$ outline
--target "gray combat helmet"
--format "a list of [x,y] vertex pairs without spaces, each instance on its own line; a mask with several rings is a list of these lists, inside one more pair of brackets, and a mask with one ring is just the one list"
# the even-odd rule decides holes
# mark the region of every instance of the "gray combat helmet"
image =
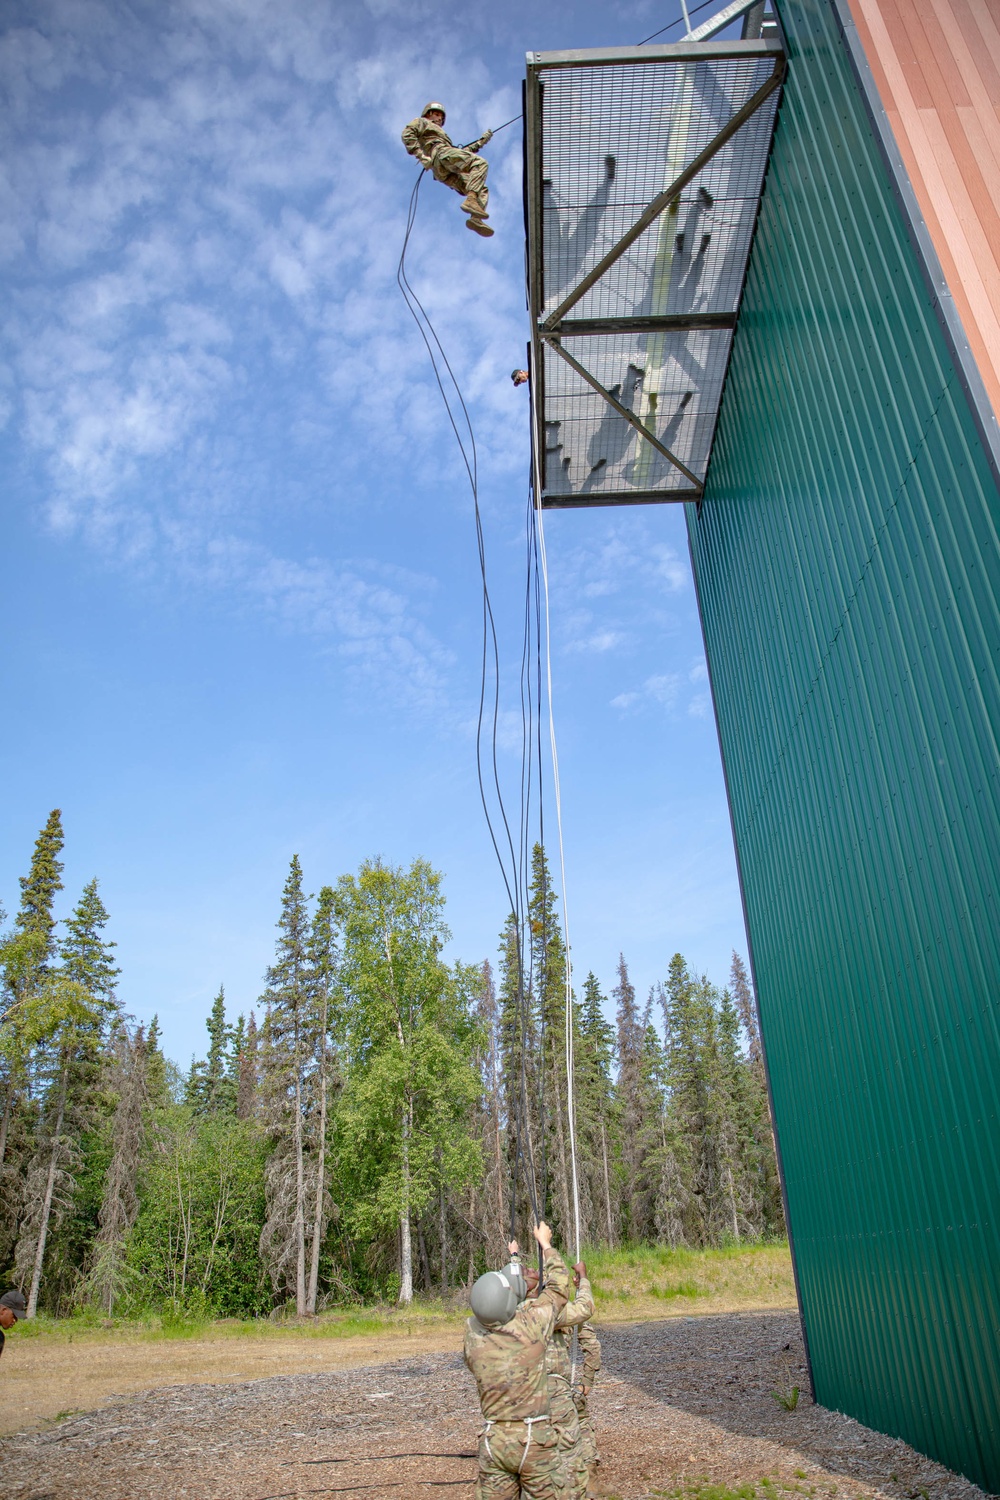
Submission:
[[511,1319],[521,1299],[519,1292],[523,1284],[520,1277],[510,1278],[505,1271],[489,1271],[479,1277],[472,1288],[470,1300],[473,1312],[479,1322],[488,1327],[503,1325]]
[[430,111],[435,110],[440,112],[446,120],[446,112],[443,105],[436,101],[431,101],[424,106],[421,117],[426,118]]

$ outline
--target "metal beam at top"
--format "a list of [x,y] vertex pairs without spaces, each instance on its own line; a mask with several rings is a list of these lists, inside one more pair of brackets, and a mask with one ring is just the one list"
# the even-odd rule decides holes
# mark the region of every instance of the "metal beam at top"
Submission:
[[732,0],[732,2],[689,33],[688,41],[703,42],[713,36],[757,5],[760,0]]
[[590,336],[601,336],[617,334],[641,334],[698,331],[731,330],[735,328],[736,312],[708,312],[673,315],[653,315],[566,319],[545,332],[553,337]]
[[[709,45],[689,39],[682,42],[660,46],[628,47],[541,52],[527,52],[526,58],[529,75],[535,71],[560,68],[626,65],[634,63],[671,62],[741,59],[779,54],[783,51],[781,43],[775,40],[730,40]],[[749,0],[746,9],[755,1]]]

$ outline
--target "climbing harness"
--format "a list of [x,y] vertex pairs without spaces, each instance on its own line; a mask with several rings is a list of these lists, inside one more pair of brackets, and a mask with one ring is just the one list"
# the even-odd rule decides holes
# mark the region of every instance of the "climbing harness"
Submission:
[[498,1425],[504,1426],[522,1424],[527,1426],[528,1432],[526,1444],[517,1469],[517,1473],[521,1473],[524,1464],[527,1459],[532,1439],[533,1426],[538,1423],[548,1422],[550,1419],[548,1413],[539,1416],[528,1418],[496,1419],[486,1419],[482,1435],[486,1449],[491,1461],[495,1461],[489,1441],[489,1432],[492,1427]]

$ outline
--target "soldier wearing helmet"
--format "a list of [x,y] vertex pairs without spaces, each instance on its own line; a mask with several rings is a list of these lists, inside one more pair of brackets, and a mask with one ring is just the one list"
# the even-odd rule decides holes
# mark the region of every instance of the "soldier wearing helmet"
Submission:
[[[573,1330],[577,1329],[584,1356],[584,1383],[588,1375],[588,1358],[593,1365],[593,1348],[597,1348],[597,1366],[589,1373],[588,1391],[600,1362],[600,1344],[590,1322],[595,1306],[591,1285],[587,1277],[585,1264],[581,1261],[572,1267],[577,1297],[565,1305],[557,1316],[552,1338],[546,1347],[546,1366],[548,1377],[551,1421],[560,1447],[570,1500],[584,1500],[589,1491],[590,1466],[598,1459],[589,1421],[585,1432],[578,1396],[574,1388],[570,1348]],[[529,1266],[524,1273],[530,1298],[534,1298],[539,1280],[538,1272]]]
[[420,117],[409,122],[402,132],[402,140],[407,152],[416,158],[424,168],[432,171],[436,179],[464,196],[462,206],[467,215],[467,227],[485,238],[495,233],[484,221],[488,218],[487,208],[489,195],[486,183],[488,162],[476,153],[493,137],[490,129],[467,147],[455,147],[444,129],[446,115],[443,105],[432,100],[425,107]]
[[502,1272],[489,1272],[479,1278],[471,1292],[473,1315],[466,1324],[464,1360],[476,1380],[485,1424],[480,1440],[477,1500],[566,1500],[567,1490],[558,1438],[550,1419],[546,1350],[560,1312],[568,1300],[569,1270],[552,1245],[550,1227],[542,1222],[532,1232],[543,1251],[546,1283],[542,1293],[525,1303],[526,1281],[514,1262]]

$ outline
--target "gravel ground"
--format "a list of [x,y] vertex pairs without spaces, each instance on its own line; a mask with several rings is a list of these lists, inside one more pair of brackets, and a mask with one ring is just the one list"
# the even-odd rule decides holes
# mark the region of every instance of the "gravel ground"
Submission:
[[[458,1354],[429,1354],[356,1369],[309,1375],[278,1376],[230,1385],[181,1385],[147,1392],[41,1432],[13,1436],[0,1443],[4,1495],[11,1500],[285,1500],[346,1493],[382,1500],[441,1493],[472,1500],[478,1414],[474,1388]],[[753,1484],[767,1500],[798,1494],[854,1500],[983,1500],[983,1491],[899,1443],[801,1398],[794,1412],[783,1411],[769,1393],[805,1383],[798,1318],[785,1312],[665,1320],[603,1328],[604,1366],[592,1402],[602,1455],[601,1480],[607,1494],[632,1500],[697,1482]]]

